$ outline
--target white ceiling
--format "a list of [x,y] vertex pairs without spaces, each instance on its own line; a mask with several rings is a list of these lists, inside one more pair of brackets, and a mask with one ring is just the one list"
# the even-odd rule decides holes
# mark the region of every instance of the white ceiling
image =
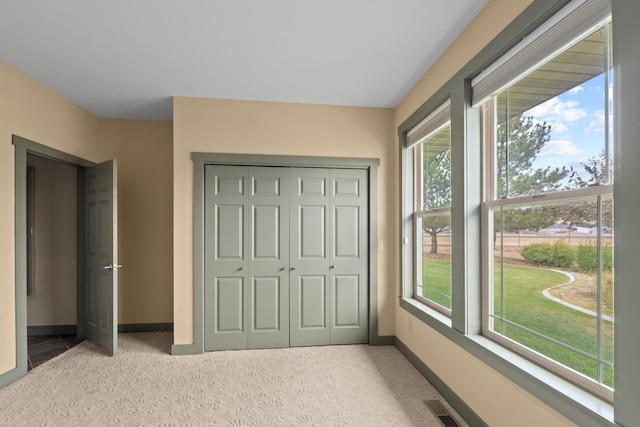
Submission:
[[487,0],[51,0],[0,0],[0,59],[60,93],[99,117],[165,120],[172,119],[172,96],[183,96],[375,107],[395,107],[399,102],[485,4]]

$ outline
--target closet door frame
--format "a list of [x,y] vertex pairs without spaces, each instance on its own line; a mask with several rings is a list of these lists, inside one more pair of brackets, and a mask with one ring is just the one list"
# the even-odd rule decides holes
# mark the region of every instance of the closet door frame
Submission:
[[204,191],[205,165],[267,166],[294,167],[312,167],[334,169],[363,169],[368,171],[369,202],[368,207],[369,224],[368,247],[369,291],[368,300],[369,330],[369,345],[385,345],[392,344],[387,338],[378,336],[378,219],[377,215],[378,203],[378,175],[379,159],[367,158],[314,157],[294,156],[250,155],[194,152],[191,157],[194,164],[194,202],[193,257],[194,261],[193,306],[193,352],[197,354],[204,352],[204,232],[205,228],[204,217],[205,195]]

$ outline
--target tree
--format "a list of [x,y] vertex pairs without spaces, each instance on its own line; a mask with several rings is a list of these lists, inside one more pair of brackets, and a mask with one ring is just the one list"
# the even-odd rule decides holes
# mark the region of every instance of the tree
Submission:
[[[535,122],[532,117],[524,117],[518,115],[510,120],[500,123],[497,128],[496,163],[496,180],[497,198],[514,197],[552,192],[562,188],[566,179],[572,171],[566,167],[558,168],[534,168],[535,160],[550,138],[551,130],[551,124]],[[555,219],[548,210],[538,208],[508,209],[502,212],[502,217],[495,215],[494,230],[501,230],[507,232],[513,232],[521,230],[531,230],[535,231],[553,224]]]
[[[586,162],[580,162],[584,173],[580,173],[576,168],[572,167],[569,179],[569,188],[583,188],[591,186],[605,185],[610,182],[609,176],[612,176],[613,164],[611,156],[607,157],[603,149],[601,153],[588,159]],[[588,225],[593,226],[598,224],[598,206],[596,201],[586,201],[567,204],[544,207],[547,214],[562,220],[565,224],[572,225]],[[601,205],[602,221],[601,226],[612,227],[613,223],[613,204],[612,200],[603,200]]]
[[533,117],[524,117],[518,115],[511,119],[503,122],[497,126],[496,166],[497,192],[497,197],[513,197],[545,193],[558,190],[563,186],[562,181],[569,176],[571,171],[565,167],[559,168],[533,168],[534,163],[541,150],[550,139],[551,124],[534,122]]
[[537,231],[542,228],[548,227],[554,223],[554,219],[544,212],[544,210],[537,208],[522,208],[518,209],[514,209],[503,213],[502,231],[507,232],[517,232],[521,230],[526,230]]
[[[450,160],[451,150],[447,149],[428,159],[428,150],[424,150],[425,164],[423,182],[423,197],[425,209],[433,209],[445,207],[449,207],[451,202],[451,173]],[[438,245],[437,238],[438,234],[446,230],[450,225],[450,215],[443,215],[439,216],[431,216],[422,218],[423,231],[431,236],[431,244],[430,253],[434,254],[438,254]]]

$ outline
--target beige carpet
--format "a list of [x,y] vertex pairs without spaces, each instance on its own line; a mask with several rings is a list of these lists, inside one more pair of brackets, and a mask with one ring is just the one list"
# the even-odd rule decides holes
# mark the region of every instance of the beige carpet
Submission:
[[[423,404],[424,400],[442,399],[439,395],[395,347],[371,347],[363,345],[215,352],[192,356],[169,356],[172,333],[154,333],[121,334],[119,338],[119,354],[113,358],[106,356],[90,343],[84,342],[52,360],[32,370],[27,376],[0,390],[0,424],[8,426],[34,425],[55,426],[123,425],[190,426],[416,426],[440,427],[440,423]],[[459,416],[455,416],[460,425],[466,425]]]

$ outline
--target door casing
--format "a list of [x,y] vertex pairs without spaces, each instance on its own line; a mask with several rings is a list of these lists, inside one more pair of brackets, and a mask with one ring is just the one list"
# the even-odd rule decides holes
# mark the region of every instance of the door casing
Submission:
[[[77,248],[84,248],[84,215],[83,210],[84,168],[93,166],[94,163],[24,138],[13,135],[12,142],[15,148],[15,184],[16,188],[15,205],[15,287],[16,335],[16,367],[4,374],[0,375],[0,386],[8,384],[27,374],[27,301],[26,297],[27,275],[27,242],[25,237],[27,233],[26,165],[28,153],[66,164],[77,168],[78,219],[77,234]],[[77,306],[77,336],[82,339],[85,333],[84,326],[85,289],[84,284],[84,251],[77,250]]]
[[204,187],[205,165],[265,166],[308,167],[346,169],[363,169],[368,171],[369,205],[369,234],[368,238],[369,272],[369,345],[383,345],[392,344],[389,339],[378,335],[378,234],[377,208],[378,204],[378,168],[381,160],[372,158],[307,157],[299,156],[253,155],[210,153],[194,152],[191,157],[194,164],[194,196],[193,257],[194,261],[193,306],[193,346],[172,345],[172,354],[199,354],[204,352],[204,199]]

